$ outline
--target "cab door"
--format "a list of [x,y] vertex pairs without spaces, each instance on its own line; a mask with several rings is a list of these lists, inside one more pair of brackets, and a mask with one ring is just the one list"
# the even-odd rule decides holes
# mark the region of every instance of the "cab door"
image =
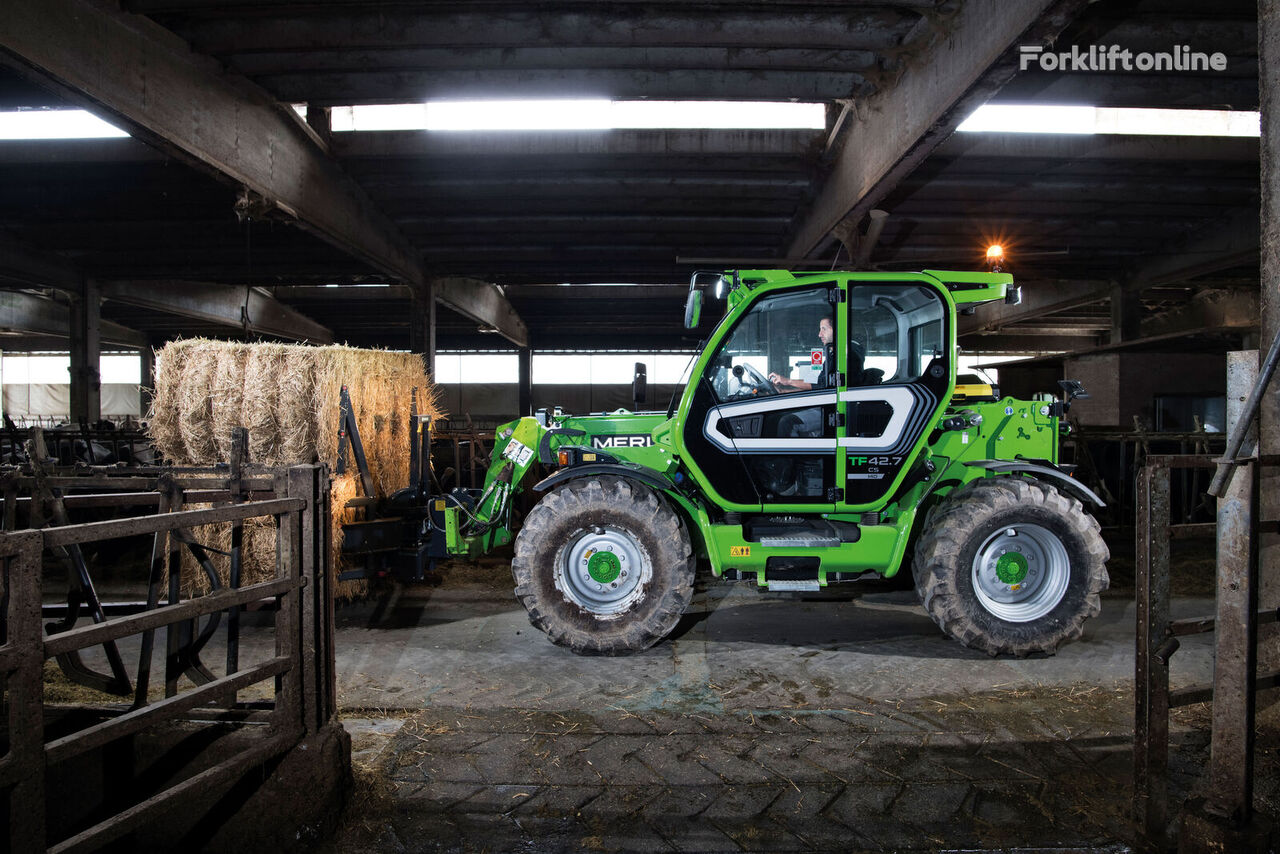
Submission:
[[[729,329],[714,350],[695,386],[682,437],[700,476],[729,509],[820,512],[834,510],[837,496],[837,366],[830,366],[824,376],[820,362],[826,358],[818,331],[825,317],[836,327],[840,321],[837,283],[828,280],[764,294]],[[808,389],[789,384],[799,381],[814,386]],[[768,379],[772,374],[786,381],[777,384]]]
[[851,281],[843,306],[845,367],[838,392],[838,459],[842,484],[838,503],[846,510],[878,510],[899,486],[912,462],[912,453],[925,431],[936,422],[949,396],[955,346],[946,300],[937,290],[918,281]]

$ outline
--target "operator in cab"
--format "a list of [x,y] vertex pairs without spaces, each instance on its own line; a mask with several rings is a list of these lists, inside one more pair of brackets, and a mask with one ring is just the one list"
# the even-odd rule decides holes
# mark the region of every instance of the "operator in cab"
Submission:
[[814,382],[784,377],[776,373],[770,373],[768,379],[779,391],[800,390],[810,390],[816,388],[826,388],[832,385],[834,354],[833,342],[834,338],[833,321],[832,316],[825,316],[819,321],[818,336],[822,344],[823,357],[821,371]]

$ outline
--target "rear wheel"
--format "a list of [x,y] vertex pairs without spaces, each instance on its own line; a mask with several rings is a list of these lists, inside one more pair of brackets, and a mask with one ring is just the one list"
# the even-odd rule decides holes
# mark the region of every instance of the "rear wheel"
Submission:
[[1053,653],[1062,643],[1079,638],[1085,621],[1100,611],[1099,593],[1110,584],[1105,565],[1109,555],[1097,522],[1079,503],[1048,484],[1019,477],[1000,477],[975,481],[955,491],[929,513],[912,563],[917,592],[927,612],[946,634],[968,646],[994,655],[1007,652],[1021,657],[1036,652]]
[[622,478],[606,476],[574,480],[548,494],[529,514],[516,540],[513,567],[517,596],[528,611],[531,623],[546,633],[553,642],[581,654],[622,655],[650,647],[673,630],[691,599],[695,567],[689,537],[682,521],[666,501],[648,487]]

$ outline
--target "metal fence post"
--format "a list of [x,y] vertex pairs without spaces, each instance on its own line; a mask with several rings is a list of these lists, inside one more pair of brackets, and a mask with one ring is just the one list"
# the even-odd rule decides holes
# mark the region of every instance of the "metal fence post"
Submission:
[[[302,671],[307,667],[302,658],[300,630],[302,598],[298,589],[291,589],[280,597],[275,626],[276,655],[287,657],[293,665],[277,679],[277,702],[273,723],[281,733],[295,739],[301,738],[305,731],[302,694]],[[302,540],[302,511],[290,511],[276,516],[277,528],[277,579],[300,579],[307,584],[301,560]],[[292,482],[291,471],[276,478],[276,495],[287,494]]]
[[1231,481],[1218,507],[1218,565],[1212,737],[1207,808],[1225,818],[1241,823],[1248,822],[1252,808],[1254,719],[1255,701],[1254,687],[1257,652],[1257,527],[1254,523],[1260,466],[1250,463]]
[[1134,777],[1135,782],[1134,807],[1135,818],[1152,845],[1163,846],[1167,834],[1168,816],[1168,735],[1169,671],[1167,654],[1162,657],[1159,648],[1165,642],[1169,624],[1169,512],[1170,480],[1168,467],[1151,465],[1150,460],[1139,472],[1136,527],[1136,607]]
[[[1243,476],[1235,478],[1218,503],[1217,637],[1214,676],[1214,698],[1210,769],[1211,793],[1208,808],[1242,822],[1247,821],[1252,807],[1252,784],[1254,709],[1254,683],[1257,657],[1258,559],[1258,538],[1260,465],[1248,465]],[[1237,433],[1240,421],[1245,417],[1244,390],[1257,385],[1258,363],[1255,350],[1227,354],[1227,427]],[[1245,443],[1257,443],[1257,423],[1252,423],[1244,434]]]
[[314,734],[328,723],[336,707],[334,670],[333,601],[328,568],[330,510],[327,466],[294,467],[289,473],[289,497],[306,499],[307,507],[299,514],[302,536],[299,556],[301,573],[306,585],[298,592],[302,603],[300,632],[302,712],[307,734]]
[[43,675],[44,653],[41,619],[43,536],[39,530],[9,533],[5,539],[16,548],[16,553],[9,561],[9,612],[7,645],[17,654],[17,668],[9,675],[7,689],[9,696],[9,759],[18,776],[9,794],[9,819],[10,849],[17,854],[45,851],[45,771],[43,707]]

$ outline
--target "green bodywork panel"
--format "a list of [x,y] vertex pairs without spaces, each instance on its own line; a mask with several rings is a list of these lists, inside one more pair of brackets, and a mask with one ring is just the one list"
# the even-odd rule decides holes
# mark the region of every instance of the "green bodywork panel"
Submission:
[[[735,505],[717,494],[683,445],[681,426],[690,411],[694,382],[684,389],[672,419],[664,413],[632,413],[624,410],[594,415],[553,415],[545,427],[529,416],[499,427],[485,488],[470,516],[456,505],[446,511],[447,546],[450,553],[475,556],[512,540],[511,491],[534,486],[530,474],[537,461],[539,445],[546,439],[553,460],[560,448],[573,448],[575,465],[617,464],[642,467],[644,474],[662,484],[661,491],[683,517],[698,553],[708,559],[716,576],[730,570],[755,575],[759,584],[768,585],[765,569],[769,557],[819,557],[819,581],[826,585],[829,574],[873,572],[892,577],[902,564],[915,521],[930,504],[968,481],[994,475],[967,462],[1026,459],[1057,464],[1059,424],[1050,401],[1005,400],[940,406],[936,419],[925,428],[882,500],[873,505],[769,504],[766,511],[859,525],[858,541],[823,547],[766,547],[746,540],[738,512],[761,512],[759,505]],[[817,279],[855,284],[864,281],[920,284],[934,289],[944,300],[951,318],[948,345],[954,354],[956,304],[1002,300],[1013,279],[1005,274],[933,272],[923,274],[793,273],[782,271],[740,271],[727,298],[727,311],[695,363],[692,376],[699,377],[733,321],[763,295]],[[963,415],[964,429],[942,429],[944,420]],[[603,564],[589,568],[594,577],[607,577],[613,568]],[[947,395],[954,389],[954,359]],[[582,431],[583,435],[556,434],[560,431]],[[842,483],[844,459],[839,460]]]

